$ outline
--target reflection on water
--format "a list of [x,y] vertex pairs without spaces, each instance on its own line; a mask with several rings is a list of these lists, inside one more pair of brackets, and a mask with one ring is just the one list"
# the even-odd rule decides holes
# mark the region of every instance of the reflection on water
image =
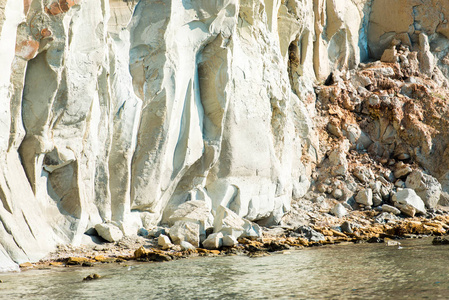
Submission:
[[[116,265],[105,265],[94,268],[66,268],[47,270],[34,270],[11,274],[0,274],[0,298],[5,299],[75,299],[218,299],[329,298],[345,299],[349,298],[396,299],[449,298],[449,246],[431,246],[431,239],[402,241],[401,249],[396,246],[388,247],[384,244],[342,245],[307,249],[299,251],[292,251],[290,255],[280,254],[257,258],[249,258],[245,256],[215,257],[188,259],[162,263],[135,264],[130,266]],[[94,272],[104,277],[93,281],[83,282],[82,278]]]

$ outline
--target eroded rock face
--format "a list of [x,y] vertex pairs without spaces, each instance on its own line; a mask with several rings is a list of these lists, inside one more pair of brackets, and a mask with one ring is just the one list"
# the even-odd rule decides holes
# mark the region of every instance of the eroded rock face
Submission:
[[[395,10],[383,0],[276,0],[168,1],[142,0],[134,8],[134,1],[110,0],[1,0],[0,5],[0,62],[3,68],[0,78],[0,268],[14,268],[14,262],[35,261],[60,243],[79,243],[86,229],[111,222],[126,235],[133,234],[143,225],[149,228],[162,222],[176,227],[169,235],[176,244],[186,240],[198,247],[208,226],[227,227],[254,237],[261,229],[250,221],[266,224],[277,223],[290,208],[290,199],[304,197],[314,180],[311,176],[316,165],[322,162],[323,171],[338,177],[354,176],[366,183],[374,179],[370,172],[356,171],[347,154],[349,150],[366,150],[373,156],[392,155],[400,160],[415,159],[431,171],[448,192],[448,168],[440,171],[430,159],[434,150],[439,154],[439,165],[447,166],[447,154],[442,143],[434,143],[435,137],[444,136],[444,121],[431,133],[424,128],[430,121],[421,122],[421,105],[414,106],[410,98],[420,98],[428,92],[412,82],[397,87],[398,67],[371,65],[365,72],[346,72],[371,55],[380,58],[387,47],[385,62],[399,63],[404,77],[412,77],[418,68],[443,86],[449,72],[447,55],[449,48],[445,1],[433,0],[430,7],[412,0],[395,1],[402,9]],[[326,126],[333,135],[346,140],[330,151],[320,148],[320,137],[312,120],[317,116],[314,84],[326,80],[326,85],[347,86],[347,91],[337,95],[334,87],[317,92],[323,105],[333,116]],[[390,122],[378,114],[378,122],[370,127],[345,118],[341,108],[326,102],[336,100],[348,111],[361,110],[369,114],[386,105],[394,118]],[[354,184],[340,182],[333,187],[323,184],[323,191],[332,192],[335,198],[346,200],[355,193]],[[407,141],[406,132],[401,133],[400,120],[408,124],[419,124],[410,131],[423,144],[412,147],[395,141]],[[369,89],[376,86],[404,95],[400,103],[390,96]],[[378,205],[389,196],[379,189],[373,196]],[[401,43],[420,52],[397,50]],[[236,236],[228,232],[228,239],[227,244],[234,244]],[[397,109],[401,103],[408,118]],[[231,226],[222,220],[236,220]],[[443,112],[434,114],[443,120]],[[360,98],[370,99],[362,104]]]
[[[129,34],[127,30],[108,33],[109,1],[7,1],[0,2],[0,18],[1,34],[0,39],[1,65],[7,67],[0,80],[0,100],[2,108],[0,115],[0,197],[3,205],[0,209],[2,243],[0,251],[16,262],[37,260],[60,243],[79,243],[85,230],[104,221],[110,221],[135,223],[130,216],[130,166],[135,145],[141,101],[134,93],[129,68]],[[125,2],[125,7],[119,9],[130,18],[131,13]]]

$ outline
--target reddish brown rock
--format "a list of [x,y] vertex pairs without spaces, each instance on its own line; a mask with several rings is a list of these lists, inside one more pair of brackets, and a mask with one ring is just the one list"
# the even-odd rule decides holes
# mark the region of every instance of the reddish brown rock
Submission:
[[16,56],[20,57],[26,60],[29,60],[35,57],[38,51],[40,43],[34,40],[26,40],[16,44],[15,53],[16,51]]
[[24,13],[26,16],[29,10],[30,6],[32,0],[23,0],[24,4]]
[[53,15],[57,15],[63,12],[62,11],[62,10],[59,4],[60,3],[55,2],[51,4],[50,7],[48,7],[45,9],[48,14]]

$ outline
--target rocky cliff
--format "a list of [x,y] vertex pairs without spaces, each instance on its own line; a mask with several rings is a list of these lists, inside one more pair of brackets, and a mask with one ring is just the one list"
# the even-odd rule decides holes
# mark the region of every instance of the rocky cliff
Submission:
[[[140,227],[151,228],[160,222],[191,233],[203,240],[208,226],[224,232],[230,222],[242,221],[240,230],[229,235],[258,234],[257,222],[262,225],[278,223],[290,209],[291,200],[304,198],[309,190],[322,192],[347,203],[364,186],[361,180],[334,193],[335,178],[351,183],[353,168],[347,166],[351,157],[367,153],[373,161],[368,168],[379,162],[385,170],[410,169],[389,180],[404,179],[415,167],[441,183],[443,192],[449,192],[449,171],[446,90],[449,73],[449,2],[441,0],[223,0],[142,0],[138,3],[128,0],[0,0],[0,62],[4,71],[0,74],[0,270],[12,269],[17,262],[37,260],[60,244],[85,242],[88,229],[111,226],[126,235],[135,234]],[[381,58],[388,66],[359,64]],[[322,88],[314,89],[320,83],[327,84]]]

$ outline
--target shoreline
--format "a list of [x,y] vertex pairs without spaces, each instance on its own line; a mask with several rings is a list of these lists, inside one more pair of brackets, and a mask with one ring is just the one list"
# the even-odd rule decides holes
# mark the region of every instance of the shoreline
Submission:
[[[157,243],[157,237],[144,237],[138,236],[126,237],[115,243],[107,243],[76,247],[68,245],[59,247],[57,251],[51,253],[39,261],[34,263],[28,262],[20,264],[20,271],[67,267],[93,267],[108,263],[113,264],[148,262],[159,262],[205,256],[215,256],[246,255],[250,257],[261,257],[274,252],[294,250],[299,250],[309,247],[355,243],[384,243],[388,246],[395,246],[400,244],[397,240],[415,238],[434,237],[433,243],[449,244],[449,238],[445,238],[449,233],[449,213],[437,214],[430,218],[424,217],[402,218],[396,221],[383,224],[374,222],[379,215],[374,210],[353,212],[350,216],[338,219],[343,226],[332,226],[302,225],[295,228],[287,226],[277,226],[263,229],[262,237],[253,239],[239,238],[237,246],[214,249],[197,248],[193,250],[181,250],[179,245],[174,245],[169,249],[163,250]],[[344,223],[355,224],[348,228]],[[365,222],[371,223],[368,225],[357,225]]]

